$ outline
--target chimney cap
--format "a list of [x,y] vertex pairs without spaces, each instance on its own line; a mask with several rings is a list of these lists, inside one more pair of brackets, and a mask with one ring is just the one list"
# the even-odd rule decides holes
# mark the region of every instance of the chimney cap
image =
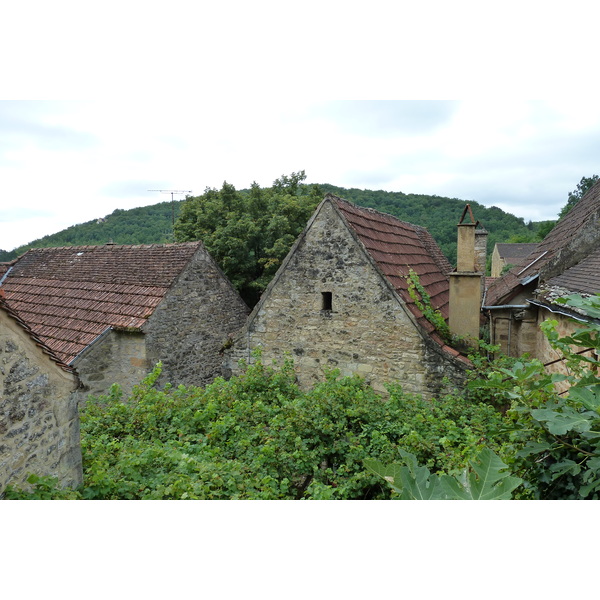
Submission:
[[[471,226],[475,226],[479,225],[479,221],[475,221],[473,213],[471,207],[469,203],[467,203],[464,209],[461,217],[458,224],[459,226],[464,225]],[[463,223],[464,220],[467,213],[468,212],[471,222],[469,223]]]

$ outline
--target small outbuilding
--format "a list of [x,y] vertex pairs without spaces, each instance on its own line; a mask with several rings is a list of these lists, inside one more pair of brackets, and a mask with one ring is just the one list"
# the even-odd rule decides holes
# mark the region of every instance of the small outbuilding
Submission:
[[160,361],[163,366],[162,382],[190,385],[205,385],[221,374],[222,348],[228,338],[244,325],[249,309],[200,241],[180,244],[126,246],[113,245],[32,249],[13,261],[0,266],[0,287],[7,303],[40,341],[64,364],[76,370],[83,387],[79,396],[105,394],[116,381],[127,392],[136,384]]
[[492,255],[491,266],[491,277],[497,278],[504,274],[507,269],[521,264],[526,258],[530,254],[536,249],[538,243],[497,243],[494,248]]

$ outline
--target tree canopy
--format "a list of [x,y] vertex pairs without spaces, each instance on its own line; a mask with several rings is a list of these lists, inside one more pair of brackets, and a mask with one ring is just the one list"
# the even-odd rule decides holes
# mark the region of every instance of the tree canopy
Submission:
[[568,193],[568,200],[564,207],[561,210],[559,214],[559,218],[563,218],[577,203],[585,194],[599,179],[599,175],[593,175],[590,177],[582,177],[581,181],[577,185],[576,189]]
[[295,241],[304,228],[323,195],[318,185],[307,185],[302,183],[306,178],[304,170],[276,179],[271,187],[263,188],[254,182],[249,190],[237,191],[233,185],[224,182],[220,190],[208,187],[201,196],[188,197],[183,203],[174,229],[175,239],[179,242],[191,241],[200,239],[247,303],[252,306],[256,303]]

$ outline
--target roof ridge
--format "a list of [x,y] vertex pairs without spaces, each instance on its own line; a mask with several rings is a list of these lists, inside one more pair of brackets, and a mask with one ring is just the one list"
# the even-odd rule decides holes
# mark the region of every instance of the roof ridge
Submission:
[[373,214],[407,226],[415,230],[423,230],[428,232],[427,228],[422,226],[405,221],[393,215],[379,211],[377,209],[360,205],[354,203],[331,193],[328,193],[325,197],[335,201],[344,203],[361,212],[368,212]]
[[99,244],[77,245],[55,246],[38,247],[30,248],[18,257],[7,263],[0,263],[1,264],[11,264],[18,261],[21,257],[30,252],[38,252],[62,250],[95,250],[104,248],[108,249],[129,248],[155,248],[170,247],[197,246],[204,245],[201,240],[169,243],[135,244],[121,244],[107,243]]

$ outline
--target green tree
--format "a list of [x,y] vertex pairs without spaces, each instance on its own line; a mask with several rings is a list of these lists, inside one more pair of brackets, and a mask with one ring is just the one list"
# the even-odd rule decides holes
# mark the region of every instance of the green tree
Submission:
[[322,193],[317,185],[309,186],[302,183],[306,178],[304,170],[276,179],[271,188],[262,188],[254,182],[249,190],[237,191],[233,185],[224,182],[220,190],[207,188],[202,196],[188,197],[181,207],[180,215],[175,225],[175,237],[178,242],[201,240],[247,303],[252,306],[256,303],[310,217],[322,197]]
[[550,232],[556,224],[557,220],[547,220],[536,223],[537,227],[536,235],[537,239],[533,241],[542,241]]
[[593,175],[590,177],[582,177],[581,181],[577,185],[576,189],[568,194],[568,200],[565,206],[561,210],[559,214],[559,219],[564,217],[577,203],[585,194],[599,179],[599,175]]

